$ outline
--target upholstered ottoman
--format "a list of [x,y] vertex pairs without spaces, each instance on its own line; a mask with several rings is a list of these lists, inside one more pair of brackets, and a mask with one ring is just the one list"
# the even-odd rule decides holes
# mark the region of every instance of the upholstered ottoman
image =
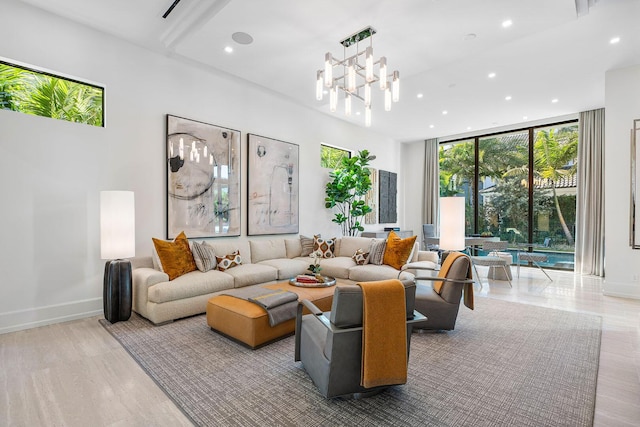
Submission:
[[[294,333],[295,329],[295,319],[291,319],[271,327],[266,310],[255,303],[227,295],[218,295],[208,300],[206,311],[207,323],[213,330],[253,348],[269,343]],[[330,311],[332,302],[335,286],[318,288],[304,288],[291,285],[287,282],[268,285],[263,285],[264,288],[276,290],[280,289],[295,292],[298,296],[298,300],[307,299],[311,301],[323,311]]]

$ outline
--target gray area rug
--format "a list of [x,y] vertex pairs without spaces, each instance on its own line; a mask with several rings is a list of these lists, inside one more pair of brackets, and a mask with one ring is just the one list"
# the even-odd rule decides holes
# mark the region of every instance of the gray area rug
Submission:
[[211,331],[203,314],[158,327],[133,313],[131,320],[110,325],[105,319],[100,321],[167,394],[195,424],[204,426],[251,425],[308,426],[348,426],[391,425],[414,426],[592,426],[593,420],[601,331],[601,317],[477,297],[474,312],[462,307],[455,332],[412,334],[408,381],[406,385],[393,387],[374,397],[357,400],[340,398],[328,400],[321,396],[299,362],[293,362],[294,340],[290,337],[257,350],[250,350]]

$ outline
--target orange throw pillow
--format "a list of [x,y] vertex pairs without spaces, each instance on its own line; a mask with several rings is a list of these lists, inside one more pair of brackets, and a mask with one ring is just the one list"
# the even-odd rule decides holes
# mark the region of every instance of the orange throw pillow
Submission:
[[152,239],[163,269],[169,276],[170,281],[182,275],[197,269],[196,264],[189,246],[188,240],[184,232],[181,232],[172,243],[154,238]]
[[393,231],[390,231],[387,240],[383,259],[383,263],[399,270],[407,262],[415,243],[417,236],[413,236],[408,238],[402,239]]

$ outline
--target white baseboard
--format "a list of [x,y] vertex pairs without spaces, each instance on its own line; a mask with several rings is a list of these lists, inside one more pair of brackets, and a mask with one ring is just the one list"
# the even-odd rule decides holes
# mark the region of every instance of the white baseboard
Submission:
[[102,298],[92,298],[94,299],[81,300],[68,303],[47,306],[10,312],[0,313],[0,334],[34,328],[51,324],[64,322],[98,315],[103,313]]
[[603,286],[603,295],[617,297],[621,298],[640,299],[640,283],[632,283],[610,282],[605,279]]

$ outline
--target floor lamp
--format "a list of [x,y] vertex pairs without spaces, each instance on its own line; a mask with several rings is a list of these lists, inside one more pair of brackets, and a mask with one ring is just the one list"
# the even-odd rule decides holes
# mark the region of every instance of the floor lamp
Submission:
[[442,262],[446,258],[446,254],[451,251],[462,251],[466,248],[465,237],[465,197],[442,197],[440,200],[440,234],[439,245],[440,249],[444,251],[442,257]]
[[130,191],[102,191],[100,195],[101,254],[101,258],[108,260],[105,265],[103,289],[103,305],[105,318],[112,323],[129,319],[131,314],[132,298],[132,270],[130,261],[126,259],[135,256],[135,216],[134,193]]

